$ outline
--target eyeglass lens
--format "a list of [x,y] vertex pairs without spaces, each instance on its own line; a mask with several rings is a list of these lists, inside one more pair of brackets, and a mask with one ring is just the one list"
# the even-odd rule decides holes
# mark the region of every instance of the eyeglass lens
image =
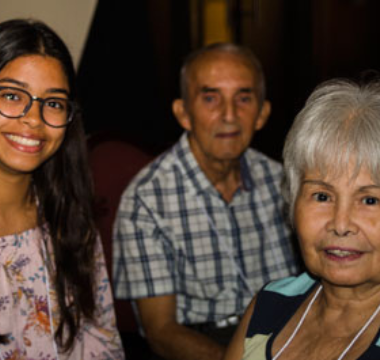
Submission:
[[[11,118],[19,118],[26,115],[31,107],[34,100],[30,94],[23,90],[10,87],[0,87],[0,113],[4,116]],[[73,109],[70,100],[63,98],[55,97],[41,99],[37,99],[40,103],[41,115],[44,121],[51,126],[65,126],[71,119]]]

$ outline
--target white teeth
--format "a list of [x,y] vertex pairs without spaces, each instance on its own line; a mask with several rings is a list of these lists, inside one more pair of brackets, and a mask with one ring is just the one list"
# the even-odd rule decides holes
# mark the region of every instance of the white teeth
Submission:
[[356,254],[358,254],[358,252],[345,250],[333,249],[335,250],[327,250],[326,252],[335,256],[342,257],[348,256]]
[[5,135],[11,140],[19,144],[27,146],[38,146],[40,145],[41,141],[33,139],[23,137],[9,134]]

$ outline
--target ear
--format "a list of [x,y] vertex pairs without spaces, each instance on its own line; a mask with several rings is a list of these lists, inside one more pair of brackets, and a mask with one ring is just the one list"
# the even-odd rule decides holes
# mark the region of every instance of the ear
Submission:
[[190,117],[187,111],[186,110],[184,102],[182,99],[177,99],[173,101],[172,106],[172,110],[178,122],[182,128],[188,131],[191,131],[192,126],[191,125]]
[[257,119],[256,118],[255,129],[256,131],[261,130],[265,125],[270,115],[271,111],[271,104],[269,101],[265,100],[261,108],[260,114],[259,115]]

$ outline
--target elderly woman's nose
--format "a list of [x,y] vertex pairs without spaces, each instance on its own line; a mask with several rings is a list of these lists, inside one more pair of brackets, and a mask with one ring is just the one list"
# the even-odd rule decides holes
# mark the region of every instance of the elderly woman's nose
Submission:
[[334,207],[334,211],[332,213],[332,217],[330,223],[330,230],[334,232],[336,236],[340,236],[340,237],[349,235],[356,234],[358,229],[355,224],[353,210],[351,204],[338,204]]

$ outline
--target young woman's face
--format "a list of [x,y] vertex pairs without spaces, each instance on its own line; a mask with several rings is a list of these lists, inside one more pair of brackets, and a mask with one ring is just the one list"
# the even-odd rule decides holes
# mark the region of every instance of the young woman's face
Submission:
[[[44,123],[41,118],[40,111],[40,102],[34,100],[31,108],[24,116],[14,119],[2,115],[0,110],[0,173],[18,174],[29,173],[37,168],[57,151],[63,141],[65,133],[65,128],[54,128]],[[54,97],[67,99],[70,91],[67,78],[60,63],[57,59],[47,56],[31,55],[19,57],[7,64],[0,72],[0,87],[10,87],[25,90],[33,96],[40,98]],[[19,100],[17,94],[10,90],[2,93],[4,101],[15,102]]]

